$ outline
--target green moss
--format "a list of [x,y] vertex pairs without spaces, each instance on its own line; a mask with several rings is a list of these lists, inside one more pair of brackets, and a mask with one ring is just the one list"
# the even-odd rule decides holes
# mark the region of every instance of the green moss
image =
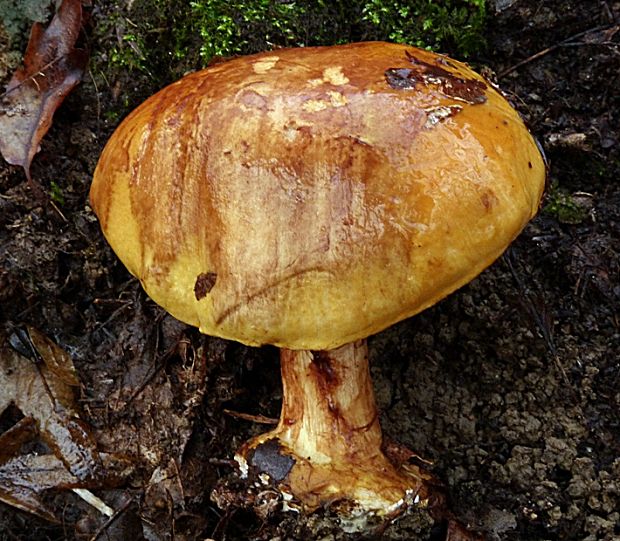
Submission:
[[423,1],[413,2],[401,0],[365,0],[362,16],[386,36],[388,40],[430,48],[436,50],[445,50],[463,57],[467,57],[481,50],[485,45],[484,33],[486,21],[486,0],[467,0]]
[[147,63],[147,56],[145,48],[145,43],[143,37],[139,34],[128,32],[122,36],[121,43],[117,46],[112,48],[110,52],[110,61],[113,66],[131,70],[136,69],[150,74]]
[[116,94],[120,114],[126,113],[123,103],[134,104],[187,72],[202,68],[217,56],[226,57],[257,52],[282,47],[327,45],[359,41],[382,40],[404,42],[445,52],[457,57],[471,56],[483,48],[486,19],[486,0],[364,0],[357,2],[341,0],[187,0],[179,3],[168,0],[135,0],[130,3],[120,2],[108,4],[98,14],[94,38],[97,43],[90,67],[99,88],[107,88]]
[[570,194],[560,189],[556,181],[550,187],[547,197],[547,202],[543,210],[547,214],[555,217],[559,222],[569,224],[581,224],[586,217],[587,213],[586,209],[579,205]]
[[[35,22],[45,22],[52,13],[52,0],[0,0],[0,22],[4,27],[12,43],[15,42],[26,42],[28,34],[28,28]],[[14,43],[15,47],[22,43]]]
[[65,199],[61,187],[55,181],[51,181],[50,186],[50,199],[60,206],[64,205]]
[[302,0],[287,2],[275,2],[268,0],[237,1],[211,0],[197,0],[190,3],[192,15],[190,23],[201,38],[200,55],[205,62],[215,55],[225,56],[255,52],[275,47],[323,45],[366,40],[387,40],[447,51],[465,58],[484,48],[484,32],[486,20],[486,0],[445,0],[441,1],[419,0],[368,0],[353,3],[344,1]]
[[290,1],[258,0],[195,0],[187,2],[173,2],[169,0],[135,0],[128,9],[119,4],[111,9],[108,16],[98,21],[97,33],[109,36],[108,63],[112,68],[138,71],[158,79],[171,73],[177,76],[179,65],[186,70],[203,67],[215,56],[229,56],[252,53],[279,47],[326,45],[356,41],[379,40],[396,41],[443,51],[461,57],[471,56],[483,48],[486,19],[486,0],[366,0],[358,2],[339,0],[302,0]]
[[295,2],[283,3],[266,0],[242,1],[201,0],[190,3],[192,9],[193,21],[202,41],[199,53],[205,62],[216,56],[227,56],[271,48],[275,45],[280,46],[303,45],[305,36],[300,35],[304,30],[298,26],[300,21],[307,13],[306,7]]

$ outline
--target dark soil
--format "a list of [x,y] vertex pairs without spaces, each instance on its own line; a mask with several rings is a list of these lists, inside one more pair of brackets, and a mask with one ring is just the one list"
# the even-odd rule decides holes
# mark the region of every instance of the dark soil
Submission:
[[[452,510],[460,520],[492,540],[620,540],[620,73],[620,2],[613,0],[516,0],[511,7],[491,16],[488,54],[470,61],[479,69],[485,69],[510,97],[544,147],[550,164],[546,207],[498,262],[467,286],[434,307],[370,339],[371,361],[385,433],[433,462],[433,471],[446,486]],[[56,526],[0,503],[0,540],[119,539],[237,540],[360,539],[360,535],[343,534],[327,510],[305,518],[290,513],[262,518],[233,504],[224,512],[211,503],[210,494],[217,482],[232,473],[229,461],[242,441],[266,428],[226,413],[225,409],[277,418],[280,396],[277,352],[271,348],[253,349],[205,336],[174,320],[151,302],[105,244],[87,198],[90,180],[101,149],[118,121],[105,121],[107,111],[118,110],[118,86],[141,84],[125,77],[97,89],[88,76],[57,113],[31,171],[46,191],[56,182],[64,199],[57,209],[38,203],[19,169],[0,163],[0,324],[6,334],[10,326],[32,324],[70,352],[81,380],[80,399],[84,419],[93,426],[100,450],[124,453],[135,462],[135,472],[119,488],[95,487],[92,491],[122,513],[110,524],[70,491],[47,491],[44,501],[61,521]],[[366,537],[385,540],[444,539],[446,534],[421,511]],[[13,407],[0,415],[0,432],[20,417]],[[147,96],[153,89],[136,89]]]

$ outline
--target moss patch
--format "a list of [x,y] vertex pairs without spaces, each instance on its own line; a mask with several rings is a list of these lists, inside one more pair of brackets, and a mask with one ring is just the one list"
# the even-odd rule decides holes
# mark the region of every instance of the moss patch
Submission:
[[556,182],[551,185],[547,198],[547,202],[543,209],[545,213],[554,217],[561,223],[570,224],[580,224],[585,218],[587,214],[587,210],[575,200],[572,195],[559,188],[558,183]]
[[191,23],[201,38],[200,56],[205,62],[215,55],[243,54],[277,47],[321,45],[370,40],[388,40],[437,49],[444,49],[461,56],[471,55],[484,46],[483,34],[486,17],[486,0],[435,1],[370,0],[354,3],[341,1],[305,0],[290,2],[272,2],[268,0],[238,1],[198,0],[191,3]]
[[401,42],[442,51],[458,57],[468,57],[481,51],[485,46],[486,0],[415,0],[368,0],[352,3],[341,0],[306,0],[274,2],[270,0],[197,0],[180,3],[169,0],[136,0],[128,6],[119,2],[99,14],[96,31],[98,41],[106,45],[94,62],[94,72],[99,72],[109,84],[123,72],[145,80],[147,88],[158,88],[190,71],[204,67],[214,58],[246,54],[282,47],[328,45],[358,41],[381,40]]
[[21,41],[28,35],[26,29],[34,22],[45,22],[48,18],[52,11],[52,0],[0,0],[0,26],[3,26],[11,41],[14,46],[22,46]]

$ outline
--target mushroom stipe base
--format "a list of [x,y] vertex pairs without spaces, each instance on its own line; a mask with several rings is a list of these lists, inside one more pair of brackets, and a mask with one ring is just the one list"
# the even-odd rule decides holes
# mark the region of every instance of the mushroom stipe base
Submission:
[[346,502],[350,515],[393,516],[412,505],[427,506],[431,497],[430,485],[434,484],[430,475],[413,465],[398,466],[393,464],[382,450],[382,437],[369,369],[366,340],[360,340],[330,351],[281,350],[281,366],[283,385],[283,403],[279,423],[273,431],[257,436],[242,447],[236,457],[243,475],[250,473],[267,474],[271,482],[298,501],[306,512],[336,502]]

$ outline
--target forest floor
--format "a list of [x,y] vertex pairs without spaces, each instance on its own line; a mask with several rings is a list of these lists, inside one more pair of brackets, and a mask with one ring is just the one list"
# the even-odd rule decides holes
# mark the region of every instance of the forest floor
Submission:
[[[613,0],[517,0],[512,6],[490,16],[487,53],[469,61],[495,79],[520,112],[545,149],[549,165],[549,186],[542,210],[502,258],[471,283],[432,308],[369,339],[371,363],[384,432],[432,462],[433,472],[445,485],[450,507],[460,521],[490,540],[609,541],[620,539],[620,108],[620,2]],[[238,417],[234,412],[277,418],[281,395],[277,352],[271,348],[254,349],[202,335],[168,315],[147,298],[104,241],[88,200],[89,185],[100,151],[120,119],[105,112],[117,110],[119,87],[141,84],[122,77],[102,88],[87,76],[56,113],[52,127],[33,162],[32,175],[47,192],[62,187],[55,209],[34,197],[21,169],[0,162],[0,351],[7,351],[9,338],[25,325],[33,326],[69,352],[79,378],[78,403],[82,418],[90,427],[99,450],[130,457],[132,471],[120,480],[93,482],[91,491],[120,513],[112,522],[69,490],[46,490],[38,503],[58,518],[55,524],[0,502],[0,540],[120,539],[243,540],[445,539],[445,531],[422,512],[402,517],[387,528],[364,535],[343,533],[328,509],[307,517],[284,512],[262,518],[233,504],[223,512],[209,498],[214,486],[232,474],[230,459],[240,444],[266,426]],[[11,406],[0,413],[0,435],[24,418],[23,408]],[[24,451],[45,454],[50,447],[35,438]],[[5,84],[11,73],[6,69],[0,76]],[[102,46],[94,39],[91,52]],[[14,58],[4,49],[2,59]]]

